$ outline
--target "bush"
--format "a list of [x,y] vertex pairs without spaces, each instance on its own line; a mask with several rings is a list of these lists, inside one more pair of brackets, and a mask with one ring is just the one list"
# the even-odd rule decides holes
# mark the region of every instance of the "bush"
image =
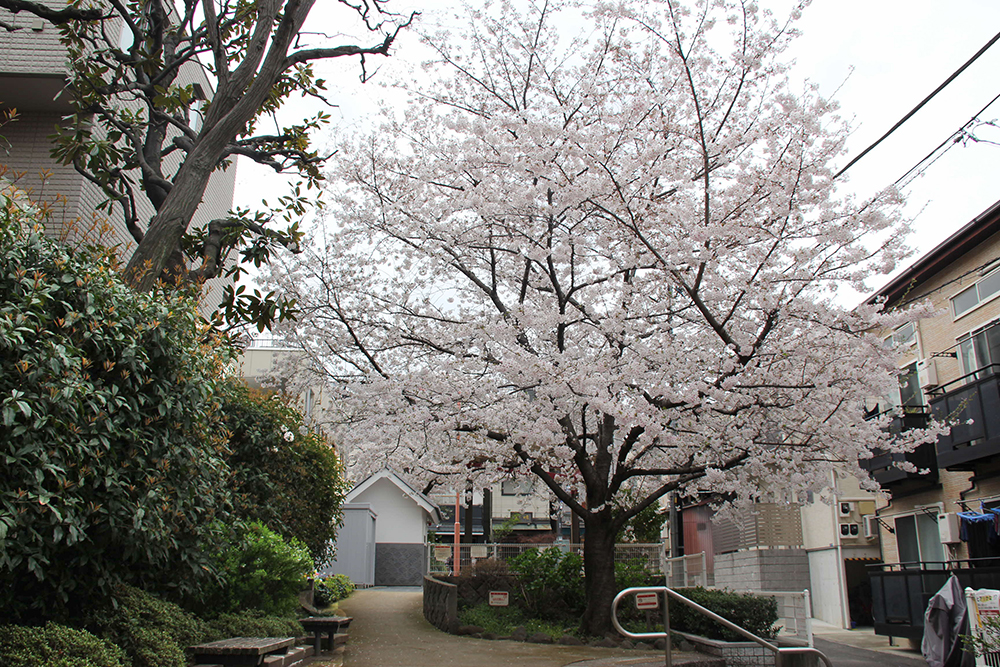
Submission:
[[0,440],[5,465],[0,480],[0,607],[11,620],[42,616],[55,619],[70,617],[70,603],[108,599],[118,583],[194,589],[209,563],[203,546],[215,540],[214,528],[228,513],[227,469],[220,449],[225,445],[216,427],[219,409],[215,386],[228,359],[226,347],[209,340],[193,299],[173,291],[134,292],[121,281],[109,253],[96,249],[73,250],[47,239],[30,208],[26,212],[0,194]]
[[288,538],[296,538],[307,546],[316,565],[322,567],[332,556],[332,546],[340,516],[343,498],[348,489],[343,468],[332,445],[322,433],[306,426],[302,415],[286,398],[252,389],[238,382],[230,382],[226,388],[223,409],[226,428],[230,433],[228,444],[231,453],[228,462],[233,472],[234,510],[239,519],[257,521]]
[[314,591],[314,605],[321,609],[348,597],[356,589],[353,583],[345,574],[336,574],[331,576],[315,580]]
[[86,631],[49,623],[43,627],[0,626],[0,664],[6,667],[127,667],[126,658],[120,648]]
[[[778,629],[775,625],[778,619],[777,610],[777,601],[773,598],[698,587],[686,589],[676,589],[680,594],[755,634],[764,638],[772,638],[776,636]],[[725,641],[745,641],[744,637],[725,628],[721,625],[678,601],[671,599],[669,609],[671,629]]]
[[583,560],[580,555],[553,547],[545,549],[530,549],[508,561],[508,568],[517,578],[525,609],[533,616],[540,618],[561,618],[568,614],[579,614],[585,606],[584,580],[582,574]]
[[203,601],[204,607],[225,613],[247,610],[256,610],[269,615],[282,615],[294,611],[298,605],[298,593],[304,588],[306,577],[312,570],[312,559],[304,544],[293,538],[287,541],[258,521],[244,526],[236,542],[222,553],[219,564],[222,579],[206,591]]
[[130,586],[121,586],[115,592],[113,603],[94,609],[88,612],[87,627],[95,634],[116,644],[127,654],[133,667],[186,667],[185,648],[204,641],[208,633],[208,628],[202,620],[173,603],[163,600],[152,594]]
[[252,610],[235,613],[224,613],[208,623],[208,634],[209,640],[215,640],[233,637],[272,637],[301,636],[305,633],[298,621],[289,617],[266,616],[262,612]]

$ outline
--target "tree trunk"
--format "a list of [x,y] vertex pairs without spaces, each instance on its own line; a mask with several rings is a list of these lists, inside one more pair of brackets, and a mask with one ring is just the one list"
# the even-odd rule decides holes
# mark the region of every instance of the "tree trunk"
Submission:
[[615,578],[614,558],[615,548],[615,533],[611,529],[611,513],[607,511],[585,517],[584,557],[585,585],[587,604],[580,626],[581,632],[594,636],[601,636],[612,630],[611,615],[611,605],[618,590]]

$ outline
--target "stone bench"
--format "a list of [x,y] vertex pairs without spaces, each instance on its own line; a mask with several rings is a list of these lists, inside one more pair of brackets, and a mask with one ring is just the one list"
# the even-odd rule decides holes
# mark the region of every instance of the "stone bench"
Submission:
[[343,645],[347,639],[346,631],[352,621],[352,617],[326,616],[312,616],[298,619],[305,631],[313,635],[315,655],[321,654],[323,647],[323,635],[327,636],[326,650],[331,651],[338,646]]
[[296,637],[270,638],[256,638],[238,637],[189,647],[196,665],[215,665],[223,667],[290,667],[302,661],[313,652],[312,647],[294,648]]

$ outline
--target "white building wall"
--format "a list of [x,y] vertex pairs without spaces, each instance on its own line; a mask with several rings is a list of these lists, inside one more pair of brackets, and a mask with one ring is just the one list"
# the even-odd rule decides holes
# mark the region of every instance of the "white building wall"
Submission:
[[842,587],[840,579],[841,565],[836,548],[832,547],[823,549],[808,551],[808,557],[810,577],[810,586],[813,617],[839,627],[843,626],[843,610],[847,600],[842,600]]
[[410,543],[423,544],[426,536],[427,524],[424,511],[409,497],[390,481],[381,478],[351,501],[356,504],[369,504],[378,516],[375,539],[376,543]]

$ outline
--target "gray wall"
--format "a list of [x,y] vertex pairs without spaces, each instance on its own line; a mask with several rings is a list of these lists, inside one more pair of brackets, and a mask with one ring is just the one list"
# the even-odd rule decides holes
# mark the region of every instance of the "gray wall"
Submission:
[[764,549],[735,552],[715,555],[714,568],[716,587],[740,591],[749,590],[780,591],[800,591],[810,588],[810,579],[807,552],[803,549]]
[[425,554],[425,548],[424,544],[400,543],[376,543],[375,574],[375,585],[382,586],[417,586],[422,585],[424,572]]

